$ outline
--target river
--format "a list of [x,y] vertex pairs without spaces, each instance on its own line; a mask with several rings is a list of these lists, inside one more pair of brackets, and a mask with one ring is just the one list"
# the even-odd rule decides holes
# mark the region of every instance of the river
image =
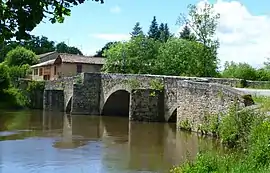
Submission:
[[0,150],[1,154],[0,163],[0,169],[1,173],[47,173],[51,172],[60,173],[134,173],[144,172],[145,173],[168,172],[173,165],[177,165],[184,162],[187,158],[192,159],[200,149],[216,150],[219,148],[216,141],[210,138],[204,138],[192,133],[176,130],[176,124],[162,123],[153,123],[129,122],[127,117],[93,116],[67,115],[62,113],[58,113],[41,111],[4,111],[0,110]]

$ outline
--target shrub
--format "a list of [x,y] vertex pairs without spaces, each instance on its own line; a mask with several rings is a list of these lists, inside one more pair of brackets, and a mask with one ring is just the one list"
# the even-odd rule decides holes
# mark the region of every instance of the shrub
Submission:
[[3,95],[3,90],[8,88],[10,84],[10,77],[8,72],[9,72],[8,68],[5,64],[1,63],[0,64],[0,97],[2,93]]
[[6,108],[21,108],[28,104],[28,98],[24,95],[22,91],[16,88],[12,87],[4,90],[3,99],[5,101],[3,106]]
[[26,48],[19,46],[9,52],[8,53],[5,59],[6,62],[8,66],[21,66],[27,64],[32,65],[38,62],[38,58],[35,54],[35,53],[31,51],[26,49]]

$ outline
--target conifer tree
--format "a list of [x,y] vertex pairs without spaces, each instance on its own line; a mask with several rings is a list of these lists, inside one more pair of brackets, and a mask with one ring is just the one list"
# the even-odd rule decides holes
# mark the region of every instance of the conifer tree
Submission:
[[135,37],[141,35],[143,35],[142,27],[141,27],[139,22],[136,22],[135,26],[134,27],[132,32],[130,33],[131,37]]
[[180,38],[183,39],[190,40],[191,41],[195,41],[196,39],[195,35],[191,33],[191,32],[190,28],[186,25],[185,26],[181,32],[180,33]]
[[171,36],[171,34],[169,30],[169,29],[167,22],[164,26],[164,38],[166,42]]
[[148,35],[149,38],[152,38],[156,40],[159,39],[159,30],[157,21],[155,16],[154,16],[150,26],[149,28]]

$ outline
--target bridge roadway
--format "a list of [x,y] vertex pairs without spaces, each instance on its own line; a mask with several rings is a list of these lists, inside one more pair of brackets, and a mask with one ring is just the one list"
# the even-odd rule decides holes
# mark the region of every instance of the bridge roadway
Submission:
[[265,96],[269,97],[268,96],[270,97],[270,90],[266,89],[257,89],[243,88],[234,88],[236,89],[243,92],[247,94],[251,94],[253,96]]

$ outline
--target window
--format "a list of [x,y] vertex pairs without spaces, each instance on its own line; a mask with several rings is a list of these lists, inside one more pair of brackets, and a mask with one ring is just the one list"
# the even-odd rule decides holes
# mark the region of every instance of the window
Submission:
[[82,64],[77,64],[77,73],[82,73]]
[[34,75],[38,75],[38,69],[34,69]]
[[55,65],[54,67],[54,75],[58,74],[57,73],[57,69]]
[[40,68],[39,71],[39,76],[42,76],[43,74],[43,68]]

